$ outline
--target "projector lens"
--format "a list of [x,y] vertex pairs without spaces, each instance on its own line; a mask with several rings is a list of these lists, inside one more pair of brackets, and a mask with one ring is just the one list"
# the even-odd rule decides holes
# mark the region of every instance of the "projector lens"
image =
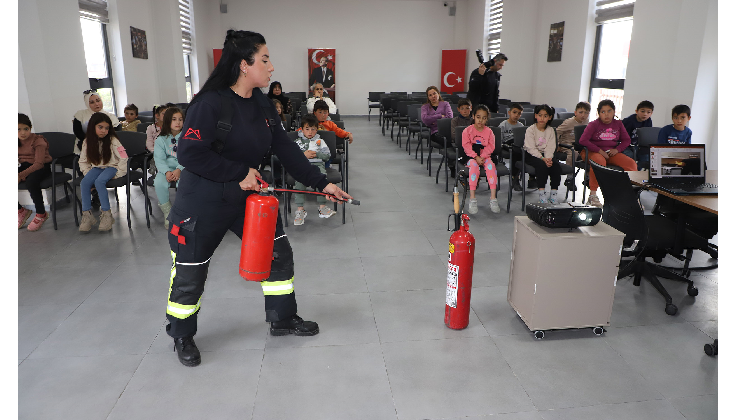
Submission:
[[579,217],[580,220],[585,221],[587,219],[587,215],[584,213],[580,213],[578,217]]

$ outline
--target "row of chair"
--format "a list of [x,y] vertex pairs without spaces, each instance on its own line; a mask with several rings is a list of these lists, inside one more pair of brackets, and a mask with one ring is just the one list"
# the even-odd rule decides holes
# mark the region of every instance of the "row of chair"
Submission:
[[[49,153],[52,157],[51,168],[51,175],[41,182],[41,189],[51,188],[51,201],[50,206],[54,229],[58,230],[56,216],[57,205],[56,194],[56,186],[62,185],[64,189],[66,202],[70,202],[69,191],[73,197],[74,216],[76,225],[79,226],[79,217],[81,213],[81,204],[76,190],[84,176],[78,176],[78,162],[79,156],[74,154],[74,146],[77,140],[74,134],[59,132],[45,132],[37,134],[44,136],[49,145]],[[127,215],[128,227],[131,227],[130,185],[134,182],[138,181],[145,198],[146,216],[147,227],[150,227],[149,214],[152,214],[152,208],[147,191],[147,181],[144,175],[147,171],[147,163],[152,155],[146,148],[146,137],[143,133],[117,131],[117,137],[129,156],[126,176],[110,180],[107,184],[107,188],[115,188],[115,198],[119,204],[117,188],[125,186],[127,195]],[[23,182],[18,185],[18,190],[27,190],[26,184]],[[66,169],[72,170],[72,174],[67,173]],[[140,168],[144,171],[136,170]]]

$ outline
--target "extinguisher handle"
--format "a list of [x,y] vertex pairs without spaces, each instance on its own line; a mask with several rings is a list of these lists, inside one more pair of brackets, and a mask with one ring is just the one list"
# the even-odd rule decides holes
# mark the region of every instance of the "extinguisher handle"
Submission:
[[258,182],[259,181],[261,185],[261,189],[263,189],[267,190],[269,186],[269,184],[259,177],[254,176],[256,178]]

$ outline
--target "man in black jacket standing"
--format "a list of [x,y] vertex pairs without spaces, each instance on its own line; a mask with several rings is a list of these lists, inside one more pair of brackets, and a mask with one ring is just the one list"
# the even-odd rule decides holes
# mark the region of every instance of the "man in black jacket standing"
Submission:
[[505,63],[508,59],[505,54],[498,52],[492,59],[485,63],[483,63],[470,74],[469,84],[468,99],[470,99],[474,108],[479,104],[485,104],[493,113],[498,112],[499,89],[501,73],[499,73]]

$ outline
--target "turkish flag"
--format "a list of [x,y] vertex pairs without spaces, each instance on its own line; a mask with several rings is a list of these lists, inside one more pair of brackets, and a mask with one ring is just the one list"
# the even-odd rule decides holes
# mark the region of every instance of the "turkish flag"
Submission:
[[214,67],[216,67],[221,58],[222,54],[222,49],[213,49]]
[[464,74],[465,76],[466,56],[467,50],[461,49],[463,50],[442,50],[441,91],[449,93],[465,91]]

